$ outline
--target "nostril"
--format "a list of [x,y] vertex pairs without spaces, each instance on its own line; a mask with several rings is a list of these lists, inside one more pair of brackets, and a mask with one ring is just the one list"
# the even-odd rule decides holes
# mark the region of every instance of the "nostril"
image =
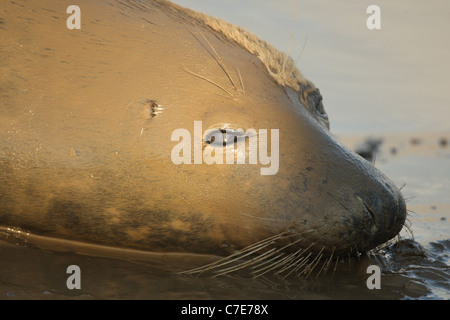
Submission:
[[372,221],[371,225],[366,229],[370,235],[371,241],[378,244],[384,243],[398,234],[403,226],[406,216],[406,205],[400,192],[396,192],[396,189],[389,193],[371,194],[365,194],[364,197],[360,195],[356,197],[361,201],[360,210],[365,212],[365,219],[367,222]]
[[370,209],[364,201],[362,201],[363,204],[367,212],[369,213],[373,220],[375,226],[376,224],[377,226],[377,223],[374,212]]
[[367,204],[361,197],[357,196],[357,197],[362,204],[365,209],[366,213],[372,218],[373,224],[375,228],[378,227],[377,220],[377,215],[375,211],[368,205]]

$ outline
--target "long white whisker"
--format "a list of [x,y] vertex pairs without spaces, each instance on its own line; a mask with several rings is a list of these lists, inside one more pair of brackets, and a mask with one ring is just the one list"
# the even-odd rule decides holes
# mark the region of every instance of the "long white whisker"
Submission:
[[292,0],[293,18],[293,24],[291,36],[288,52],[283,62],[281,73],[283,75],[285,69],[286,63],[289,58],[289,56],[291,49],[293,41],[295,28],[295,7],[294,0]]

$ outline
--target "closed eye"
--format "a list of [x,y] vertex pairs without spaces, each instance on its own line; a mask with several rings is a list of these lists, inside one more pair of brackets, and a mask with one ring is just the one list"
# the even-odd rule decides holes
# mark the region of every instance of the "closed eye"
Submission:
[[322,96],[319,96],[319,98],[317,102],[316,103],[316,109],[318,113],[322,115],[326,115],[326,112],[323,105],[322,100]]
[[314,106],[314,110],[322,117],[326,118],[327,116],[327,114],[323,105],[322,99],[323,100],[319,90],[317,88],[317,90],[311,93],[310,94],[308,98],[310,104]]
[[211,145],[215,147],[225,147],[228,145],[232,145],[240,140],[245,137],[242,130],[226,129],[211,129],[206,132],[203,141],[207,144]]

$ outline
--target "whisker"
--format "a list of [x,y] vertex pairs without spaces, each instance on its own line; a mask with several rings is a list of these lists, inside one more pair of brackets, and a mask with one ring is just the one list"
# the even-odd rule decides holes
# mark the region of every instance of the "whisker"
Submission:
[[411,221],[407,218],[406,217],[403,227],[405,227],[405,228],[410,234],[413,240],[414,240],[414,234],[412,230],[412,225]]
[[270,249],[270,250],[262,254],[256,258],[239,264],[228,268],[222,269],[220,273],[219,273],[214,276],[218,276],[233,272],[244,268],[252,265],[267,257],[267,256],[271,256],[276,253],[274,249]]
[[225,73],[231,84],[232,84],[233,88],[237,89],[237,88],[234,82],[231,77],[229,72],[225,64],[222,60],[222,59],[215,49],[203,33],[199,30],[197,26],[196,25],[197,30],[208,44],[213,51],[215,56],[213,56],[213,57]]
[[234,96],[231,97],[227,96],[217,93],[215,94],[219,96],[220,96],[220,97],[234,101],[235,101]]
[[300,277],[300,276],[304,270],[304,268],[300,273],[299,271],[307,262],[308,264],[309,258],[312,254],[311,252],[305,257],[301,257],[303,258],[299,260],[301,261],[302,259],[303,261],[302,263],[298,263],[300,264],[290,272],[296,272],[297,276]]
[[[311,232],[317,232],[321,228],[299,232],[286,231],[261,240],[212,263],[180,273],[182,274],[201,275],[206,273],[211,276],[216,277],[232,274],[238,271],[248,271],[254,279],[263,277],[270,272],[284,280],[294,274],[300,279],[306,279],[314,275],[316,279],[332,270],[332,278],[337,270],[338,264],[342,257],[342,253],[336,255],[336,248],[334,245],[331,249],[324,246],[317,247],[324,236],[309,244],[305,248],[300,244],[305,241],[304,235]],[[346,251],[347,255],[349,270],[352,270],[352,257],[355,256],[359,258],[361,255],[357,246],[354,245]],[[365,252],[370,260],[377,259],[374,252]],[[382,250],[381,245],[373,250]]]
[[184,68],[184,70],[191,74],[200,78],[214,85],[219,88],[225,92],[233,98],[235,97],[227,90],[220,85],[213,81],[207,78],[189,70],[186,68]]
[[262,240],[251,245],[224,258],[210,264],[186,271],[182,273],[196,273],[202,271],[206,271],[212,268],[216,268],[233,262],[243,258],[252,254],[266,247],[274,241],[282,237],[287,233],[282,233]]
[[305,278],[305,279],[308,278],[315,268],[320,260],[322,256],[322,251],[326,248],[323,246],[322,248],[316,256],[311,263],[306,269],[308,271],[309,271]]
[[336,261],[333,271],[331,278],[333,278],[335,273],[337,269],[338,261],[339,263],[339,259],[337,256]]
[[[268,263],[268,265],[264,267],[256,270],[254,270],[254,277],[252,278],[257,278],[265,274],[270,271],[274,270],[275,269],[287,259],[290,258],[290,254],[286,256],[280,260],[278,259],[281,257],[285,255],[285,253],[280,253],[280,254],[266,261],[257,266],[260,267],[264,265]],[[278,260],[270,265],[269,263],[275,260]]]
[[331,262],[333,258],[334,251],[334,247],[330,257],[327,259],[325,261],[322,266],[322,268],[321,268],[316,276],[316,280],[322,271],[323,269],[324,273],[328,270],[328,269]]
[[[259,275],[261,275],[278,267],[278,266],[283,264],[288,260],[292,259],[292,255],[287,255],[285,258],[270,265],[255,271],[255,273],[258,273],[266,269],[268,269],[267,271],[261,274]],[[291,246],[292,246],[304,239],[301,238],[297,240],[277,250],[278,252],[282,251]]]
[[287,60],[289,59],[289,56],[293,41],[295,28],[295,5],[293,0],[292,0],[293,18],[293,25],[292,30],[291,37],[287,54],[286,55],[283,62],[281,72],[282,76],[283,76]]
[[[307,257],[301,256],[300,255],[299,259],[290,265],[289,265],[277,272],[279,274],[280,274],[286,270],[288,270],[291,268],[293,268],[283,279],[287,277],[293,272],[295,272],[299,270],[303,264],[302,261],[305,260],[304,263],[306,263],[307,259],[311,254],[310,252]],[[296,252],[300,253],[301,252],[303,254],[307,252],[311,247],[315,245],[315,243],[313,243],[305,249],[301,249]]]
[[[292,246],[302,240],[302,238],[299,239],[284,246],[278,249],[274,248],[260,255],[256,258],[225,269],[222,269],[218,275],[221,275],[235,271],[255,264],[266,258],[282,251]],[[252,246],[248,249],[254,249],[249,252],[243,255],[242,254],[246,249],[242,250],[238,253],[240,254],[237,258],[227,261],[220,265],[214,265],[214,268],[234,262],[243,258],[251,255],[265,248],[269,245],[274,243],[275,240],[286,239],[290,237],[297,235],[295,234],[286,234],[288,235],[281,234],[276,238],[269,241],[265,241],[257,246]],[[268,260],[270,261],[265,261],[261,264],[257,265],[259,266],[263,265],[273,260],[273,259]],[[276,257],[278,258],[286,254],[282,253]]]
[[295,70],[296,70],[296,66],[300,59],[306,46],[307,38],[308,38],[308,34],[306,32],[305,36],[305,40],[303,44],[302,48],[300,52],[291,69],[288,75],[292,77]]
[[186,272],[190,273],[194,273],[198,271],[202,271],[203,272],[213,268],[218,268],[223,266],[234,262],[253,254],[258,251],[264,248],[269,244],[266,243],[262,243],[262,244],[255,246],[251,247],[252,251],[250,251],[245,254],[241,251],[235,253],[218,261],[208,265],[195,269]]
[[[297,263],[301,262],[303,258],[300,256],[299,260],[298,257],[304,250],[301,248],[294,253],[290,255],[290,258],[286,261],[290,263],[288,265],[286,262],[286,265],[275,273],[278,275],[279,275],[288,270],[297,266]],[[291,264],[291,261],[295,261],[293,262]],[[287,274],[287,275],[288,276],[290,273]],[[296,261],[294,260],[297,259]]]
[[242,93],[245,93],[245,89],[244,84],[240,71],[238,67],[235,67],[236,70],[239,77],[239,80],[241,85],[241,89]]

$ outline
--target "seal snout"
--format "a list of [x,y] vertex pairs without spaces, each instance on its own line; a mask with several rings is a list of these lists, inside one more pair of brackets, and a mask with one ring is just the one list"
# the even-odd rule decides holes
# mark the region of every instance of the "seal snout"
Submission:
[[[396,236],[401,230],[405,222],[407,213],[405,201],[399,188],[387,177],[371,163],[362,158],[345,147],[336,143],[334,151],[329,153],[315,166],[323,168],[317,176],[313,176],[313,172],[307,177],[309,181],[323,181],[317,184],[317,189],[321,194],[325,194],[324,201],[316,203],[314,212],[324,212],[323,217],[320,224],[313,224],[318,229],[314,239],[327,239],[320,242],[327,245],[334,254],[343,255],[355,253],[355,248],[357,253],[365,252],[385,243]],[[316,217],[322,215],[316,213]]]
[[363,250],[369,250],[395,237],[401,230],[405,222],[407,211],[405,201],[399,189],[395,186],[387,178],[382,180],[383,183],[369,192],[363,193],[359,193],[355,196],[361,201],[363,214],[366,218],[367,226],[365,229],[367,238],[364,244],[360,249]]

